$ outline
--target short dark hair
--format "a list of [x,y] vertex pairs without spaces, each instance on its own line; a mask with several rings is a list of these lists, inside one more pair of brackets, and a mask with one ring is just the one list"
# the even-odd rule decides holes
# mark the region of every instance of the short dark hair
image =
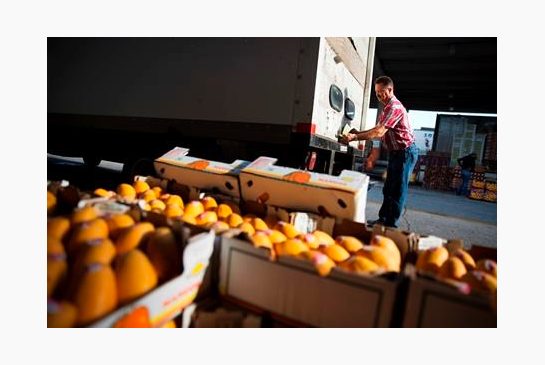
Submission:
[[386,76],[380,76],[376,78],[375,83],[376,84],[380,84],[388,87],[392,87],[393,89],[394,84],[392,79],[390,77]]

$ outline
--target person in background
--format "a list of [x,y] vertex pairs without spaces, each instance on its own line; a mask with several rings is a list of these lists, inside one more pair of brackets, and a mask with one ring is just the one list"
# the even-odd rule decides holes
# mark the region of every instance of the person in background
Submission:
[[475,167],[476,153],[472,153],[465,156],[457,159],[457,161],[461,168],[462,184],[458,188],[456,192],[457,195],[462,195],[467,196],[469,192],[469,181],[471,177],[471,173],[472,173]]
[[403,211],[408,193],[409,178],[418,157],[418,150],[414,142],[415,140],[413,129],[410,125],[407,111],[399,100],[394,96],[394,84],[391,78],[386,76],[380,76],[375,81],[375,91],[377,98],[384,106],[376,126],[368,130],[359,132],[353,129],[347,135],[342,137],[341,142],[346,143],[357,140],[366,140],[381,139],[389,152],[387,174],[383,189],[383,202],[379,212],[379,219],[368,223],[379,224],[392,227],[397,227],[399,219]]

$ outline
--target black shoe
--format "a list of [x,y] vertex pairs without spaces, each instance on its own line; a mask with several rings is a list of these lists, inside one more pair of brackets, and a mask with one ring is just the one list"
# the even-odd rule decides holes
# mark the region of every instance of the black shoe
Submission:
[[371,226],[372,226],[376,225],[374,224],[385,225],[385,221],[379,218],[379,219],[371,221],[367,221],[367,224]]

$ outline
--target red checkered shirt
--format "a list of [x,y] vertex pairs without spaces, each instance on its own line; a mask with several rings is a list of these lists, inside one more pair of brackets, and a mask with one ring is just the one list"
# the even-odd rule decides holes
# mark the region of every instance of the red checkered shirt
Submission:
[[382,138],[382,140],[385,144],[388,150],[401,150],[406,148],[412,144],[415,139],[413,131],[410,125],[407,111],[398,99],[394,95],[384,108],[379,116],[378,125],[384,125],[388,130]]

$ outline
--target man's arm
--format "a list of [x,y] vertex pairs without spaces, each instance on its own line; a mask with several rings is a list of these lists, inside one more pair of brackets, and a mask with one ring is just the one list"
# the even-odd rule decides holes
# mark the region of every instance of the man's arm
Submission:
[[345,136],[342,137],[341,142],[346,143],[351,142],[357,140],[369,140],[382,138],[388,129],[383,125],[378,125],[365,131],[353,133],[349,133]]

